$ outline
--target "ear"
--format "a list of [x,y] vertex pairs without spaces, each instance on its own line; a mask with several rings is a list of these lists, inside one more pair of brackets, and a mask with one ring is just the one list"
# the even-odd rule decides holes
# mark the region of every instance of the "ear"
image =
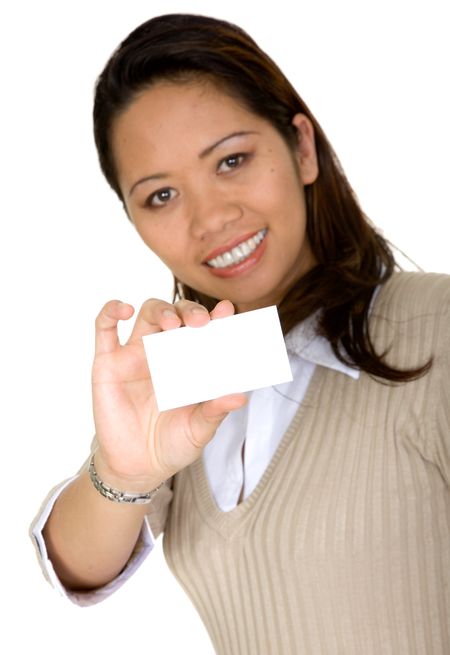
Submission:
[[297,113],[292,120],[292,123],[295,127],[297,131],[297,150],[296,155],[302,181],[304,185],[311,184],[318,178],[319,170],[315,142],[314,128],[309,118],[305,114]]

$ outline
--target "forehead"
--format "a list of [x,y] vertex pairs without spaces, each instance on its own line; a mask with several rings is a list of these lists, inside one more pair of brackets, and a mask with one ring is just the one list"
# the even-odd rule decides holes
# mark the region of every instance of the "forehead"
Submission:
[[226,101],[244,109],[244,102],[238,98],[237,92],[233,92],[232,88],[228,89],[225,83],[218,80],[214,80],[207,77],[198,77],[185,80],[162,80],[153,82],[149,87],[145,88],[138,92],[130,104],[128,108],[145,101],[146,99],[157,105],[159,101],[163,103],[167,100],[176,100],[180,103],[186,104],[197,98],[201,101]]
[[205,146],[213,139],[229,128],[257,123],[269,126],[268,122],[251,112],[240,102],[229,94],[209,82],[198,82],[182,83],[161,82],[141,92],[123,112],[115,120],[112,130],[112,142],[114,153],[119,154],[123,146],[129,147],[145,140],[147,145],[157,146],[178,141],[179,145],[204,142]]

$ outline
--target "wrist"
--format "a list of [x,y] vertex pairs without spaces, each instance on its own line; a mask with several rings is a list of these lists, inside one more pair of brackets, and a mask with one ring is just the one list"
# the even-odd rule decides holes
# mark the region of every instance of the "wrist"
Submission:
[[89,477],[94,486],[102,495],[110,500],[121,503],[128,503],[145,504],[151,502],[153,496],[161,488],[165,481],[160,479],[144,477],[118,475],[107,466],[101,457],[100,451],[96,451],[91,457],[89,464]]

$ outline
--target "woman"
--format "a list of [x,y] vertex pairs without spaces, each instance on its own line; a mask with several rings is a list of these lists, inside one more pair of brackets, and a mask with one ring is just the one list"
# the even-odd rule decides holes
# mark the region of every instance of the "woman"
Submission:
[[[116,587],[134,569],[162,530],[167,561],[199,611],[218,653],[445,653],[450,642],[449,597],[450,548],[449,487],[450,277],[397,271],[391,250],[364,215],[319,124],[279,69],[242,30],[225,22],[199,16],[173,15],[154,18],[135,30],[114,53],[97,82],[94,112],[95,138],[102,170],[143,241],[168,265],[175,277],[174,305],[154,298],[143,303],[127,344],[118,344],[117,321],[131,319],[133,307],[115,300],[106,304],[97,318],[93,386],[96,437],[89,463],[57,493],[57,502],[48,506],[40,551],[50,559],[60,581],[79,603],[94,602]],[[162,413],[157,412],[142,342],[143,335],[187,325],[199,327],[227,315],[273,304],[278,306],[294,376],[293,383],[244,395],[237,394]]]

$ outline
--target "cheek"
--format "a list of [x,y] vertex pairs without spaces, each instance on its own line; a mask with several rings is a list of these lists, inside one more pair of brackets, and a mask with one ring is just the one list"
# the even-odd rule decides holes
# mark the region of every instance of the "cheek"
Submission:
[[160,229],[153,226],[150,228],[142,228],[137,230],[144,243],[171,271],[177,277],[182,280],[185,276],[185,272],[189,269],[189,262],[187,261],[188,249],[185,242],[180,236],[178,230],[170,230],[165,227]]
[[143,220],[139,217],[134,223],[135,228],[140,237],[147,246],[156,254],[160,257],[163,258],[170,249],[171,241],[169,231],[165,225],[154,220]]
[[145,244],[147,246],[154,252],[157,254],[156,252],[158,249],[158,241],[155,237],[151,230],[149,230],[147,226],[135,223],[135,228],[139,236]]
[[262,184],[259,193],[259,201],[260,205],[273,221],[277,224],[289,224],[293,227],[299,227],[306,222],[306,205],[303,190],[297,179],[287,172],[274,170]]
[[266,162],[262,168],[258,173],[256,180],[259,198],[271,204],[283,204],[296,199],[302,191],[302,184],[295,169],[294,164],[289,160],[279,157]]

